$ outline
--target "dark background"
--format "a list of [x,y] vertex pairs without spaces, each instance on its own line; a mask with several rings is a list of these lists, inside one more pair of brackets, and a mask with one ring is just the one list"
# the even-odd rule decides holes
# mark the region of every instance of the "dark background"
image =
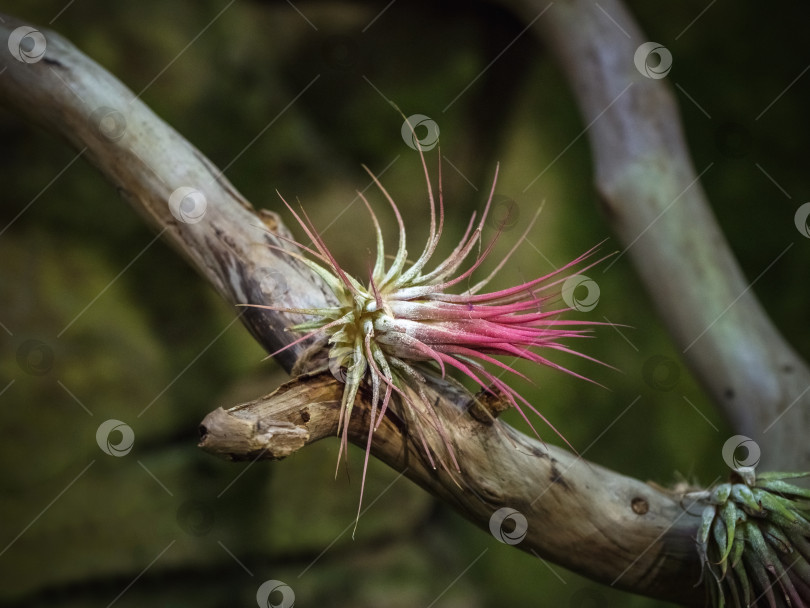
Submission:
[[[260,583],[277,578],[293,588],[299,606],[657,606],[661,603],[613,591],[495,541],[385,467],[372,463],[365,495],[367,510],[352,541],[351,528],[359,494],[361,451],[352,450],[349,469],[333,477],[338,441],[324,441],[281,463],[224,463],[196,449],[198,423],[209,410],[259,396],[287,378],[233,320],[235,313],[162,241],[147,247],[154,235],[92,167],[76,156],[64,143],[0,110],[0,399],[0,604],[12,606],[253,606]],[[420,250],[426,233],[427,203],[418,157],[399,136],[402,119],[381,97],[381,92],[409,114],[429,115],[440,126],[448,231],[440,255],[451,250],[473,210],[483,207],[497,161],[502,165],[496,193],[514,202],[519,221],[503,236],[488,268],[509,248],[543,199],[546,205],[529,238],[492,286],[503,287],[544,274],[606,238],[606,251],[621,249],[597,209],[587,137],[582,137],[525,193],[525,188],[584,128],[570,93],[552,59],[532,33],[523,34],[489,69],[484,69],[525,27],[508,12],[490,3],[396,2],[371,23],[387,3],[296,3],[274,2],[235,2],[216,18],[227,2],[27,2],[4,2],[3,10],[64,35],[118,78],[218,165],[254,205],[282,211],[275,191],[301,201],[340,261],[362,274],[373,243],[365,210],[351,202],[369,180],[360,163],[379,173],[405,214],[412,251]],[[802,5],[777,10],[722,1],[672,4],[628,3],[649,39],[665,45],[674,57],[668,81],[675,89],[696,168],[715,163],[702,179],[714,211],[748,278],[755,278],[792,241],[794,245],[756,284],[755,290],[775,322],[804,356],[810,354],[808,326],[810,243],[793,226],[794,211],[809,198],[807,179],[810,74],[797,77],[810,64]],[[607,387],[603,388],[547,370],[528,370],[536,384],[514,383],[588,459],[635,477],[667,485],[684,480],[706,484],[726,473],[719,449],[732,430],[696,384],[664,330],[625,255],[608,272],[588,271],[601,289],[599,305],[586,317],[628,325],[619,332],[606,326],[575,346],[620,371],[565,357],[558,360]],[[126,422],[136,435],[133,450],[121,459],[105,455],[96,444],[96,429],[111,417]],[[394,238],[393,221],[377,193],[372,195],[388,235]],[[438,149],[426,154],[435,179]],[[539,427],[545,441],[560,443],[548,427]],[[318,75],[318,80],[285,111],[281,111]]]

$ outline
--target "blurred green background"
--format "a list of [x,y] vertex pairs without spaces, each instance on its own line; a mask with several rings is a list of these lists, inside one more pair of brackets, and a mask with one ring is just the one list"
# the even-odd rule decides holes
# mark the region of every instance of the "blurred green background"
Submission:
[[[256,589],[268,578],[287,582],[300,606],[624,606],[653,608],[664,604],[605,588],[494,540],[379,463],[370,466],[365,505],[371,505],[352,541],[351,530],[359,493],[361,451],[352,451],[349,469],[334,477],[337,440],[323,441],[280,463],[224,463],[196,449],[198,423],[208,411],[264,394],[287,378],[234,320],[235,313],[162,241],[147,247],[154,235],[91,166],[80,160],[62,172],[77,152],[0,109],[0,324],[0,605],[21,607],[128,606],[201,607],[255,606]],[[525,194],[524,189],[583,128],[569,91],[551,58],[533,35],[523,35],[488,69],[484,69],[525,27],[509,13],[491,4],[448,2],[394,3],[375,20],[387,3],[202,1],[116,3],[27,0],[4,2],[4,11],[63,34],[122,81],[221,168],[241,192],[257,206],[280,210],[276,188],[288,199],[300,199],[338,258],[362,274],[370,251],[369,221],[354,192],[369,185],[361,163],[378,173],[404,212],[413,251],[420,248],[427,231],[425,185],[416,154],[400,138],[401,119],[381,96],[394,100],[406,114],[426,114],[440,125],[448,229],[441,254],[450,251],[473,210],[483,207],[497,161],[502,164],[496,194],[514,202],[519,219],[498,245],[503,254],[543,200],[541,218],[494,288],[547,273],[607,237],[606,250],[620,249],[597,210],[587,138],[579,138]],[[774,10],[719,1],[682,33],[707,4],[652,5],[637,0],[629,4],[649,38],[667,46],[675,59],[671,73],[696,166],[716,163],[703,180],[719,220],[748,277],[756,277],[790,241],[797,243],[757,282],[756,291],[777,324],[804,356],[810,355],[807,314],[810,244],[793,226],[794,210],[808,199],[810,74],[799,78],[759,120],[757,116],[808,65],[805,24],[798,7]],[[588,318],[630,325],[618,332],[607,326],[576,348],[618,368],[618,372],[571,358],[559,360],[607,387],[602,388],[547,370],[530,370],[536,386],[514,383],[588,459],[629,475],[667,485],[683,479],[706,483],[725,473],[719,449],[732,431],[684,367],[625,256],[607,272],[589,271],[600,287],[600,302]],[[118,459],[99,450],[95,430],[108,418],[126,422],[136,435],[132,452]],[[374,192],[387,233],[393,238],[393,219]],[[550,429],[539,427],[546,441],[560,443]],[[438,149],[427,154],[435,179]],[[312,87],[286,107],[318,75]]]

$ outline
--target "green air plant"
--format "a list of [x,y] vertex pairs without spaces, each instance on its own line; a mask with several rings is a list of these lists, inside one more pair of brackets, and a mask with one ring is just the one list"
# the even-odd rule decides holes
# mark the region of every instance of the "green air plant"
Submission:
[[752,468],[739,468],[732,476],[732,480],[705,491],[687,494],[684,499],[692,499],[704,506],[697,539],[697,546],[702,566],[701,580],[705,582],[713,605],[717,607],[784,607],[804,608],[810,606],[810,489],[799,487],[785,480],[810,476],[810,473],[755,473]]
[[[443,424],[424,391],[425,375],[444,375],[449,368],[455,368],[479,384],[482,388],[507,400],[535,430],[525,412],[531,410],[558,433],[547,419],[499,376],[504,372],[527,377],[495,356],[504,356],[552,367],[580,377],[536,351],[562,351],[595,360],[571,350],[562,340],[582,336],[594,322],[561,318],[571,308],[551,305],[560,300],[560,291],[569,271],[593,255],[594,248],[554,272],[513,287],[489,293],[483,289],[504,266],[539,216],[539,209],[521,237],[487,277],[471,285],[470,278],[490,254],[502,230],[500,225],[491,241],[483,246],[482,235],[494,193],[497,169],[487,204],[477,224],[474,213],[460,242],[446,259],[427,270],[439,243],[445,219],[439,163],[439,189],[435,198],[424,156],[420,148],[430,211],[430,228],[426,245],[414,262],[408,259],[405,225],[398,206],[373,173],[364,166],[392,209],[399,229],[399,243],[392,258],[386,256],[380,224],[366,196],[358,192],[370,215],[376,239],[376,256],[365,283],[344,272],[303,209],[299,214],[281,197],[311,242],[310,246],[292,241],[306,255],[278,248],[301,261],[322,279],[335,296],[336,305],[324,308],[284,308],[256,305],[252,306],[313,316],[312,320],[288,328],[303,335],[284,348],[314,337],[328,341],[330,362],[341,367],[345,382],[339,416],[340,453],[347,450],[349,421],[361,384],[371,383],[371,414],[360,494],[361,503],[372,435],[390,408],[414,430],[432,467],[460,470]],[[427,426],[443,445],[431,445],[424,430]],[[476,257],[465,270],[458,270],[475,251]]]

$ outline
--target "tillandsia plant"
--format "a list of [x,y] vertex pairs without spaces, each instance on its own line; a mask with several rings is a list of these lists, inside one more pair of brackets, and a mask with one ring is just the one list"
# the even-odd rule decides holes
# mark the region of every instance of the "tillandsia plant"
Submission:
[[[486,284],[505,266],[538,217],[539,209],[519,240],[486,278],[471,285],[470,278],[491,252],[502,230],[501,224],[489,244],[482,245],[482,234],[492,202],[497,176],[497,167],[490,195],[479,221],[472,217],[461,240],[448,257],[430,270],[426,269],[439,244],[445,220],[440,165],[437,203],[423,151],[419,150],[426,181],[430,214],[430,227],[426,245],[415,262],[408,259],[405,225],[398,206],[374,174],[364,167],[391,207],[399,229],[399,242],[393,258],[387,258],[380,224],[366,196],[358,192],[370,215],[376,240],[376,258],[364,283],[344,271],[303,209],[299,214],[281,197],[311,242],[311,246],[290,241],[309,256],[280,249],[305,263],[333,291],[337,304],[327,308],[283,308],[259,305],[252,306],[313,316],[313,320],[288,328],[305,334],[285,347],[316,337],[328,342],[330,360],[345,369],[345,384],[341,403],[338,435],[342,436],[338,459],[348,446],[348,423],[362,383],[371,383],[371,413],[360,494],[361,504],[372,436],[390,406],[415,432],[432,467],[459,470],[459,465],[442,422],[424,391],[425,375],[445,375],[448,368],[454,368],[514,407],[534,430],[525,410],[532,411],[560,435],[543,415],[495,373],[499,370],[527,379],[525,375],[495,357],[502,356],[526,360],[582,377],[548,359],[537,350],[568,352],[596,361],[563,345],[564,339],[582,336],[594,322],[559,318],[571,308],[566,306],[554,307],[568,272],[594,254],[591,250],[552,273],[500,291],[485,293]],[[427,428],[440,438],[438,446],[428,440]],[[475,251],[475,260],[463,271],[458,270]],[[460,286],[459,294],[448,291]]]
[[810,489],[799,487],[785,480],[810,476],[810,473],[755,473],[754,469],[741,467],[733,474],[730,482],[721,484],[709,490],[685,495],[704,505],[697,543],[702,566],[702,577],[714,607],[760,607],[777,608],[785,606],[804,608],[810,606]]

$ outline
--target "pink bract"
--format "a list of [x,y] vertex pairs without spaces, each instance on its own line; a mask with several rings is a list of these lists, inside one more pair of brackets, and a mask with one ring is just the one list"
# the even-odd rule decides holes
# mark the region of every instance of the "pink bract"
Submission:
[[[399,228],[399,241],[393,260],[387,268],[383,238],[379,222],[366,197],[358,192],[372,218],[376,239],[376,256],[367,285],[344,272],[303,209],[300,215],[281,197],[311,242],[310,247],[295,243],[306,255],[284,251],[302,261],[326,283],[338,302],[332,307],[313,309],[294,309],[260,305],[251,306],[313,315],[313,320],[289,328],[304,335],[272,355],[308,338],[319,337],[328,341],[330,359],[346,371],[338,433],[342,437],[339,453],[348,451],[348,422],[361,384],[371,382],[371,414],[361,488],[361,503],[372,436],[393,401],[399,414],[416,433],[432,466],[460,469],[442,423],[423,390],[426,374],[444,375],[448,367],[457,369],[490,392],[497,392],[511,404],[534,430],[524,410],[528,408],[560,435],[548,420],[488,367],[526,377],[496,357],[520,358],[581,377],[548,359],[542,352],[561,351],[578,355],[561,341],[581,336],[596,322],[560,318],[572,309],[549,306],[560,299],[560,288],[572,269],[593,255],[595,247],[554,272],[513,287],[487,293],[482,290],[505,265],[539,216],[539,210],[517,242],[486,278],[455,294],[447,290],[465,284],[490,253],[502,230],[481,250],[482,232],[491,206],[497,177],[497,167],[488,201],[476,225],[474,213],[461,240],[449,256],[429,271],[425,270],[439,243],[445,219],[440,167],[437,205],[424,156],[419,150],[428,190],[430,225],[428,240],[420,256],[412,264],[407,261],[406,234],[403,218],[395,202],[376,177],[366,168],[392,209]],[[425,424],[433,428],[443,441],[443,446],[430,446],[424,435]],[[479,252],[475,260],[463,271],[458,270],[476,248]]]

